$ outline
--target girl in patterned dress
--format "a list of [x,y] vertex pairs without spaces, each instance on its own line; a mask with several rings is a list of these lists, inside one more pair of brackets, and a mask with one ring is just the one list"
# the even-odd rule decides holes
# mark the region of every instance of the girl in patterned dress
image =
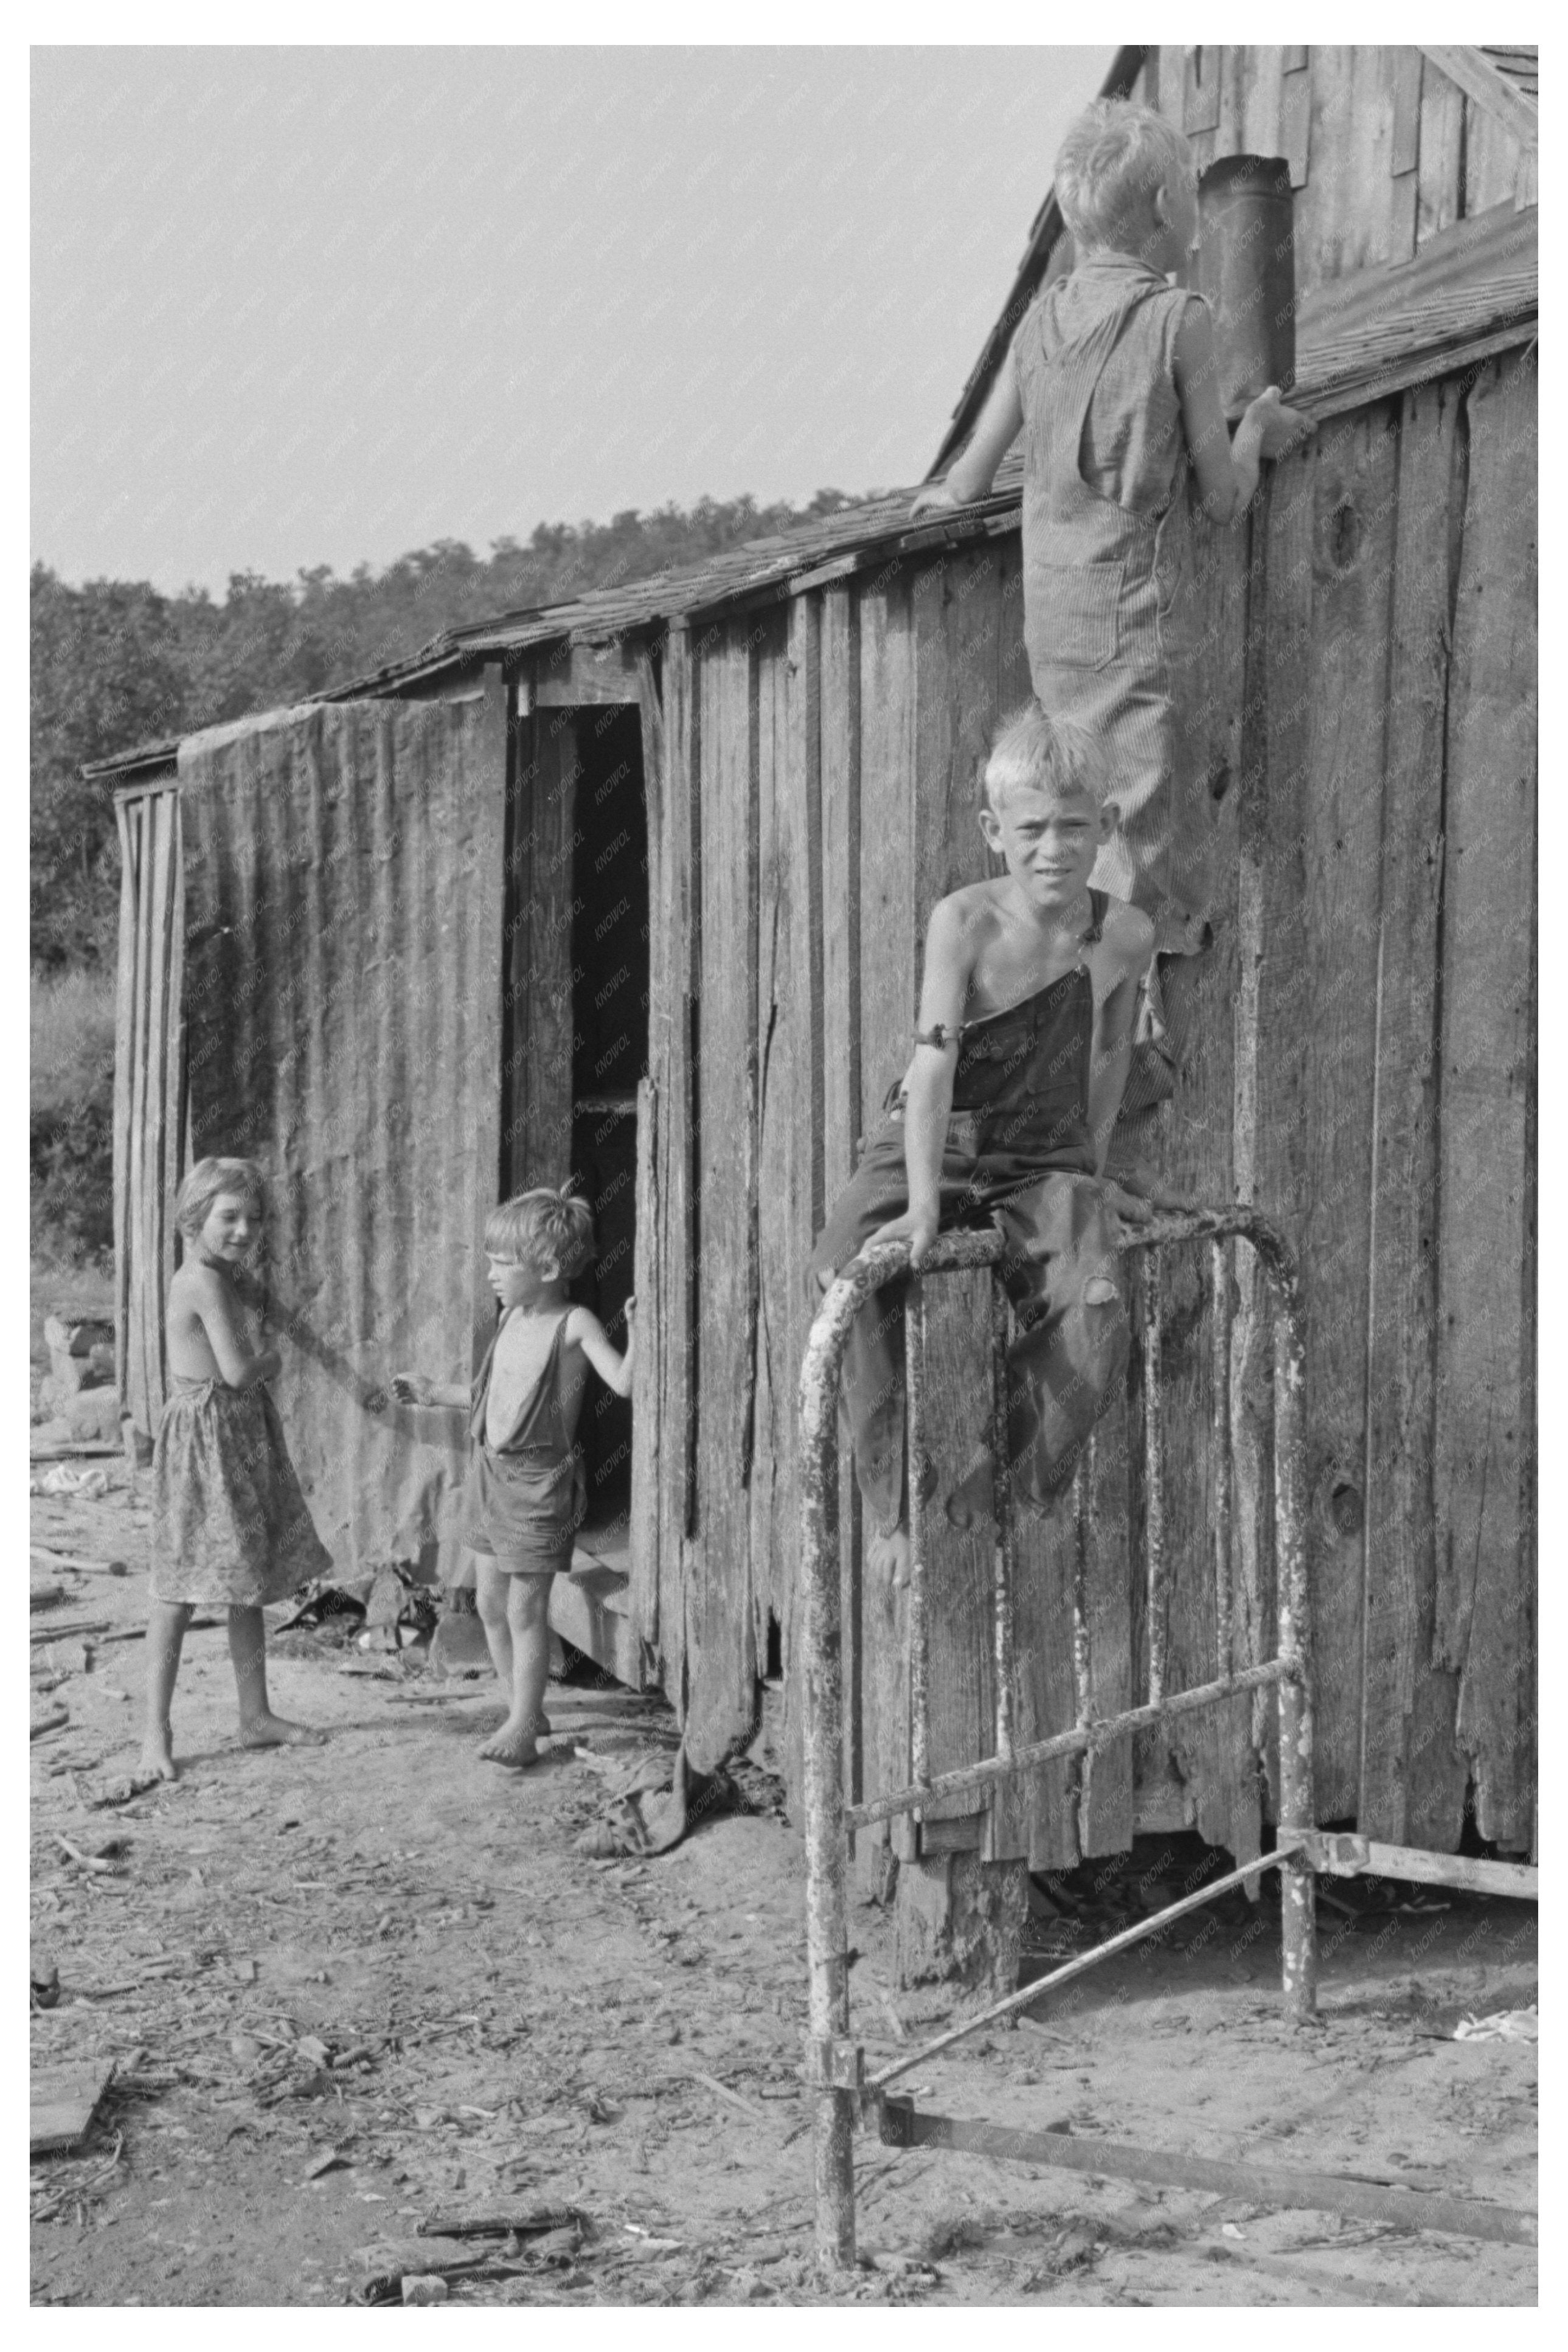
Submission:
[[267,1692],[263,1608],[331,1569],[293,1471],[276,1407],[266,1385],[281,1368],[275,1348],[257,1349],[251,1309],[259,1304],[243,1269],[260,1237],[264,1213],[260,1171],[247,1159],[206,1158],[185,1177],[174,1208],[186,1255],[171,1286],[166,1319],[170,1385],[154,1451],[146,1730],[141,1772],[160,1779],[174,1779],[170,1712],[184,1631],[197,1604],[226,1608],[243,1744],[252,1748],[315,1742],[321,1734],[273,1715]]

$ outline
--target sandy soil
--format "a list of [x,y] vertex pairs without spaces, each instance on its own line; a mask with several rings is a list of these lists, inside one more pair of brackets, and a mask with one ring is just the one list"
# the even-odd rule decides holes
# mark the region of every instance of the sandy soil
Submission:
[[[413,2233],[428,2215],[574,2207],[583,2225],[489,2254],[500,2275],[450,2279],[452,2301],[582,2304],[894,2301],[938,2304],[1530,2304],[1537,2292],[1532,2252],[934,2151],[858,2151],[861,2273],[847,2285],[821,2282],[810,2263],[810,2144],[798,2080],[805,1980],[799,1832],[770,1812],[716,1819],[660,1861],[595,1864],[572,1851],[631,1740],[590,1690],[555,1690],[551,1704],[597,1761],[564,1756],[522,1776],[479,1763],[475,1746],[500,1716],[492,1684],[437,1685],[408,1656],[384,1680],[341,1667],[374,1662],[296,1633],[273,1658],[274,1704],[331,1731],[317,1750],[239,1751],[224,1632],[191,1634],[174,1710],[179,1784],[110,1811],[91,1801],[135,1757],[142,1645],[49,1643],[33,1655],[70,1721],[33,1745],[33,1936],[59,1966],[61,2002],[31,2021],[35,2067],[114,2054],[121,2072],[81,2153],[34,2165],[33,2299],[56,2305],[335,2305],[433,2257]],[[1292,2031],[1279,2011],[1276,1911],[1236,1898],[1043,2003],[1037,2022],[984,2036],[917,2070],[910,2086],[935,2110],[1268,2164],[1354,2172],[1517,2206],[1535,2205],[1535,2047],[1452,2040],[1455,2021],[1536,1998],[1534,1908],[1454,1897],[1444,1909],[1324,1911],[1322,2022]],[[130,1473],[103,1501],[34,1502],[35,1541],[133,1566],[130,1579],[79,1575],[58,1615],[140,1622],[148,1513]],[[942,2020],[944,1995],[891,1995],[890,1922],[865,1906],[856,1910],[858,2029],[878,2059]],[[54,1842],[60,1832],[84,1853],[116,1833],[130,1841],[118,1873],[83,1869]],[[1058,1952],[1088,1931],[1070,1919],[1041,1930]]]

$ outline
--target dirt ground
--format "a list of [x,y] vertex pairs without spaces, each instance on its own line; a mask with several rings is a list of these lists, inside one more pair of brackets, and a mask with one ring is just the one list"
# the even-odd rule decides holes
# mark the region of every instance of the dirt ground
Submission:
[[[513,1775],[476,1760],[477,1741],[500,1717],[494,1682],[437,1683],[413,1651],[393,1664],[302,1633],[275,1646],[274,1704],[331,1732],[321,1748],[248,1754],[237,1748],[226,1637],[194,1630],[174,1702],[180,1782],[117,1808],[92,1801],[134,1760],[142,1680],[140,1642],[35,1645],[35,1708],[64,1705],[69,1721],[32,1744],[33,1940],[58,1963],[61,1999],[31,2019],[34,2069],[113,2056],[120,2070],[84,2147],[33,2165],[32,2298],[46,2305],[340,2305],[466,2248],[416,2239],[426,2218],[573,2209],[552,2236],[467,2242],[479,2274],[447,2273],[453,2304],[1532,2304],[1537,2286],[1531,2251],[933,2150],[858,2149],[861,2272],[847,2284],[821,2280],[810,2263],[810,2140],[798,2078],[805,1999],[799,1828],[772,1811],[715,1818],[661,1860],[595,1864],[572,1850],[627,1752],[669,1719],[629,1698],[555,1687],[552,1711],[588,1751]],[[1404,1890],[1379,1897],[1340,1881],[1341,1911],[1324,1907],[1321,2023],[1291,2030],[1279,2009],[1277,1907],[1235,1897],[1042,2002],[1037,2021],[984,2036],[920,2068],[905,2086],[936,2111],[1269,2165],[1353,2173],[1515,2206],[1535,2206],[1535,2046],[1451,2039],[1456,2021],[1536,1999],[1534,1907]],[[58,1619],[140,1622],[147,1527],[145,1480],[113,1462],[105,1498],[33,1501],[35,1542],[131,1567],[130,1576],[69,1575]],[[857,2029],[875,2062],[941,2025],[946,1996],[892,1992],[890,1920],[863,1906],[855,1910]],[[1130,1874],[1079,1873],[1037,1927],[1042,1960],[1080,1948],[1109,1882],[1146,1888],[1160,1869],[1141,1846]],[[118,1835],[126,1848],[96,1871],[64,1852],[61,1835],[84,1856]]]

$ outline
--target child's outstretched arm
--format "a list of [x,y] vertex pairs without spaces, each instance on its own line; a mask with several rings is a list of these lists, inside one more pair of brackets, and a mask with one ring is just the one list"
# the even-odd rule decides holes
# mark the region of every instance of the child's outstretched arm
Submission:
[[[389,1384],[392,1397],[399,1404],[423,1407],[468,1409],[471,1402],[472,1392],[469,1387],[454,1383],[433,1382],[414,1371],[402,1371],[392,1374]],[[378,1399],[371,1399],[373,1409]]]
[[1173,375],[1182,407],[1184,427],[1196,478],[1201,507],[1211,521],[1223,526],[1238,520],[1257,492],[1261,461],[1279,457],[1314,430],[1311,418],[1284,405],[1275,386],[1250,402],[1231,439],[1219,396],[1213,325],[1207,305],[1194,299],[1188,303],[1175,341]]
[[1023,426],[1023,415],[1011,353],[991,389],[971,442],[941,482],[923,485],[911,502],[910,519],[917,519],[923,513],[955,509],[982,498],[989,491],[999,466]]
[[907,1079],[904,1140],[909,1207],[872,1234],[863,1247],[900,1239],[910,1244],[910,1265],[919,1267],[936,1235],[940,1219],[940,1182],[958,1056],[958,1032],[967,997],[974,954],[973,931],[958,897],[949,897],[934,908],[928,929],[915,1051]]
[[626,1399],[632,1393],[635,1338],[635,1298],[627,1298],[625,1309],[627,1329],[627,1343],[624,1354],[615,1349],[598,1318],[589,1309],[578,1306],[571,1310],[565,1334],[566,1344],[579,1347],[600,1377],[616,1394]]

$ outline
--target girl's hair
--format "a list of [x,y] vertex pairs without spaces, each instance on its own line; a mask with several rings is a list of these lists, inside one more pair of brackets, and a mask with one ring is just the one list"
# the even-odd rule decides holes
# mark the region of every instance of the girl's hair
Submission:
[[206,1157],[193,1165],[179,1188],[174,1205],[175,1223],[182,1234],[192,1238],[201,1231],[216,1200],[226,1193],[246,1199],[260,1216],[265,1214],[265,1194],[261,1172],[256,1161],[241,1158]]
[[594,1219],[587,1202],[565,1189],[538,1188],[501,1202],[489,1214],[484,1232],[484,1248],[492,1255],[510,1259],[539,1274],[547,1263],[554,1263],[563,1279],[573,1277],[595,1255]]
[[1055,164],[1054,190],[1062,216],[1079,248],[1119,245],[1127,237],[1136,239],[1146,225],[1156,190],[1171,176],[1195,182],[1196,169],[1192,149],[1184,135],[1157,110],[1123,100],[1100,99],[1093,103],[1069,126]]
[[983,772],[982,803],[999,814],[1008,793],[1021,786],[1061,793],[1082,791],[1101,806],[1109,796],[1110,779],[1108,761],[1100,738],[1077,721],[1047,713],[1037,699],[1029,701],[1003,722]]

